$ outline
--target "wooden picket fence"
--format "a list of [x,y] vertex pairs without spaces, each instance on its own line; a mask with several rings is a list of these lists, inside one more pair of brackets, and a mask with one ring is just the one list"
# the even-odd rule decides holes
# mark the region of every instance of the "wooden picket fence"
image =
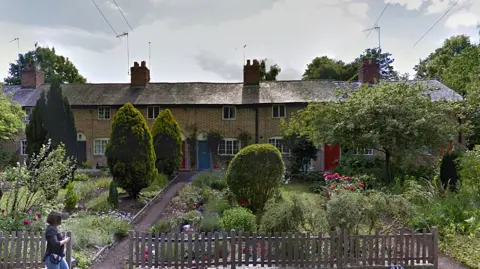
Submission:
[[[45,268],[45,265],[43,261],[44,253],[45,255],[46,243],[44,232],[0,232],[0,268],[23,268],[21,269]],[[65,258],[70,267],[72,259],[72,237],[70,232],[66,232],[65,235],[71,238],[70,242],[66,246],[66,256]]]
[[213,233],[201,234],[183,233],[153,234],[142,232],[130,232],[129,253],[129,268],[162,268],[166,267],[185,268],[229,267],[244,266],[312,268],[387,268],[392,265],[400,265],[406,268],[429,268],[438,269],[438,229],[434,227],[430,233],[400,232],[396,234],[381,234],[377,231],[376,235],[354,235],[340,229],[327,235],[321,234],[313,236],[309,234],[275,233],[270,235],[235,232],[225,233]]

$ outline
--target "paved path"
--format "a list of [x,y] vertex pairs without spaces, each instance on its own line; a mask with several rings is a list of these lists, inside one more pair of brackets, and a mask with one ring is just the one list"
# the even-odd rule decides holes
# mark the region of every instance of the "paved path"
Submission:
[[[193,172],[181,172],[179,175],[176,183],[170,186],[166,191],[143,215],[134,225],[133,229],[136,231],[145,231],[157,220],[159,216],[166,208],[169,204],[171,200],[181,188],[188,184],[189,180],[195,173]],[[90,269],[123,269],[127,267],[128,251],[129,246],[128,244],[129,240],[125,238],[108,251],[103,258],[90,267]]]

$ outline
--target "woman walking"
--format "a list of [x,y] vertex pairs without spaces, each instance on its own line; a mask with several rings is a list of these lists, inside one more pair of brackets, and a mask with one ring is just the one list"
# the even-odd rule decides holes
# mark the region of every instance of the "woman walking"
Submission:
[[69,243],[70,237],[63,238],[63,235],[58,231],[58,227],[61,223],[62,217],[60,213],[56,212],[51,212],[48,216],[46,221],[47,225],[45,236],[47,242],[47,246],[46,251],[44,258],[44,262],[46,263],[47,269],[69,269],[68,265],[65,259],[65,244]]

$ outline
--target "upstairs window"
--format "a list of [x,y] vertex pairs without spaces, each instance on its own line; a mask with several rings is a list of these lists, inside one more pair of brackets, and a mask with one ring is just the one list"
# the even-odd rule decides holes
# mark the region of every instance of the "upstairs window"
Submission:
[[273,137],[268,139],[268,143],[275,146],[281,153],[285,155],[289,155],[290,154],[290,150],[286,147],[284,141],[282,137]]
[[286,106],[284,105],[273,105],[272,108],[272,117],[275,118],[285,118],[286,116]]
[[110,120],[111,116],[111,112],[110,107],[99,107],[98,110],[98,119],[101,120]]
[[150,119],[156,119],[158,116],[160,112],[160,107],[158,106],[150,106],[148,107],[147,108],[147,118]]
[[228,156],[232,156],[239,152],[240,148],[240,141],[237,139],[224,139],[220,141],[218,147],[218,155]]
[[354,155],[372,155],[374,154],[374,150],[373,149],[365,148],[358,148],[360,149],[355,149],[352,151]]
[[232,106],[224,106],[223,108],[222,119],[225,120],[235,120],[236,118],[236,107]]

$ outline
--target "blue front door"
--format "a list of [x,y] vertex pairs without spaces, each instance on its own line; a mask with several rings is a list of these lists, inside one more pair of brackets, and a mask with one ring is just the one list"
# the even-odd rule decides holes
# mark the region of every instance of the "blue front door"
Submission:
[[211,168],[210,159],[210,152],[209,150],[207,141],[198,141],[198,153],[197,151],[198,159],[198,170],[204,170],[209,169]]

